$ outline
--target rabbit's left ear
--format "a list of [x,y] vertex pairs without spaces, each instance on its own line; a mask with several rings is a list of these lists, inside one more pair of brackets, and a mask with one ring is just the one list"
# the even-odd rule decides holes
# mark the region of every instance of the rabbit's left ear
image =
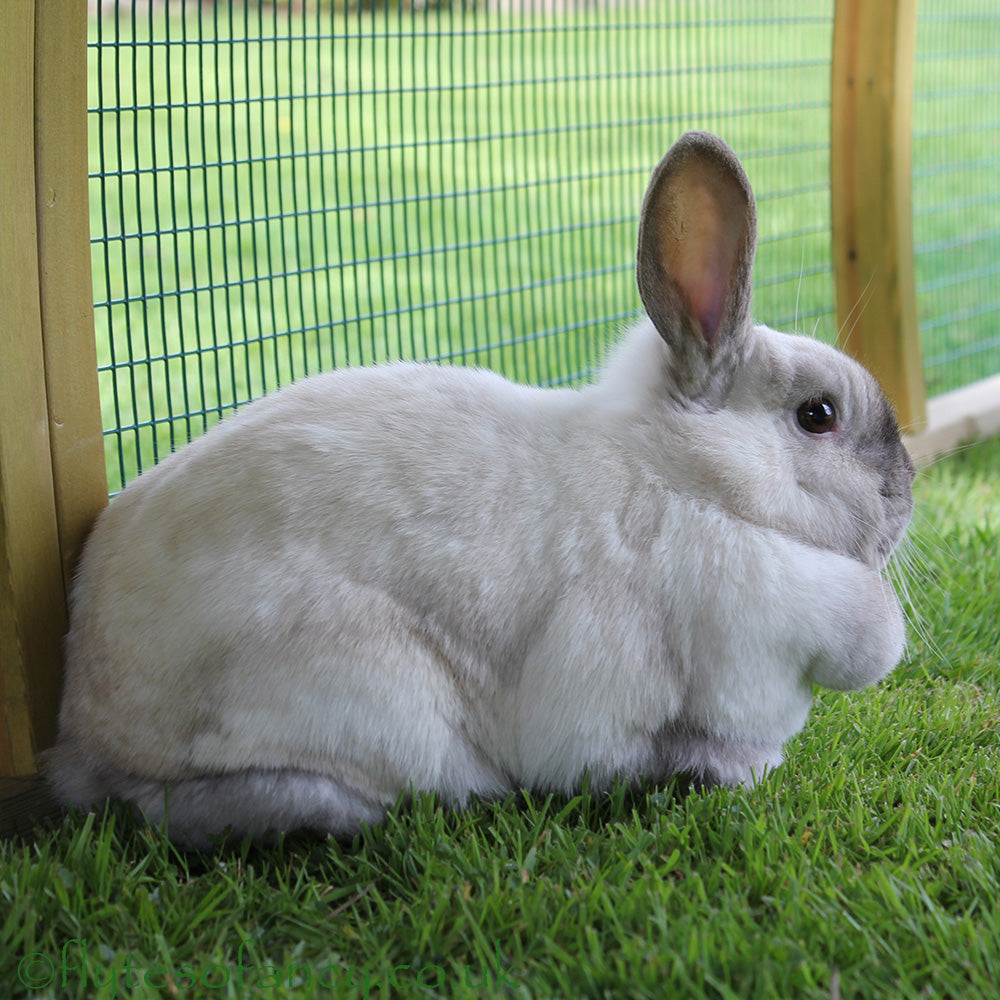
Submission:
[[727,354],[742,337],[750,314],[751,277],[756,238],[756,216],[754,199],[746,173],[733,151],[719,138],[706,132],[690,132],[678,139],[654,171],[642,207],[638,239],[637,282],[644,307],[660,333],[670,346],[684,356],[692,345],[680,343],[693,335],[708,355]]

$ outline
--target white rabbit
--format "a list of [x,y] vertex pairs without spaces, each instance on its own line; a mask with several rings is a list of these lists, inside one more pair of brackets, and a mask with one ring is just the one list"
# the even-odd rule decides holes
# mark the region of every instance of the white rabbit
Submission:
[[306,379],[248,406],[138,478],[101,515],[85,548],[74,585],[59,738],[47,765],[59,798],[86,807],[113,796],[132,803],[182,842],[202,845],[229,826],[235,836],[309,827],[344,837],[379,818],[404,792],[428,790],[455,804],[520,788],[572,790],[586,773],[597,790],[621,776],[659,781],[681,771],[706,784],[748,782],[782,761],[782,744],[805,724],[814,685],[856,689],[887,675],[904,652],[904,616],[881,572],[911,516],[913,470],[890,407],[869,373],[830,346],[753,324],[749,312],[757,218],[748,179],[728,145],[706,133],[688,133],[672,147],[654,173],[641,211],[637,284],[648,316],[627,333],[595,384],[580,391],[516,386],[494,373],[413,363],[345,370]]

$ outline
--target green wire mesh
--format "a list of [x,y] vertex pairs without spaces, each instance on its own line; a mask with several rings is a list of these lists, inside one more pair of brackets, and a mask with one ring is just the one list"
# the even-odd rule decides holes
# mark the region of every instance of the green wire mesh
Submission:
[[934,395],[1000,373],[1000,98],[1000,9],[994,0],[921,0],[915,85],[913,182],[914,234],[919,313],[928,393]]
[[[829,114],[833,0],[620,0],[603,3],[485,0],[474,6],[430,4],[424,9],[376,0],[373,8],[318,1],[220,3],[119,3],[90,20],[91,192],[96,315],[110,491],[247,400],[315,371],[394,358],[419,358],[486,366],[537,384],[575,384],[589,377],[612,338],[640,309],[632,274],[637,211],[650,169],[683,130],[699,126],[719,133],[741,154],[757,193],[761,228],[754,308],[762,322],[836,339],[829,231]],[[937,34],[957,5],[923,3],[915,191],[925,352],[933,385],[952,386],[995,364],[996,240],[996,184],[965,191],[973,172],[985,186],[995,173],[995,98],[988,58],[968,59],[969,48],[989,48],[985,26],[962,28],[952,49]],[[984,236],[968,259],[952,245],[980,231]],[[982,323],[950,321],[980,309]],[[934,96],[938,87],[956,90],[947,102]],[[955,136],[955,123],[978,122]]]

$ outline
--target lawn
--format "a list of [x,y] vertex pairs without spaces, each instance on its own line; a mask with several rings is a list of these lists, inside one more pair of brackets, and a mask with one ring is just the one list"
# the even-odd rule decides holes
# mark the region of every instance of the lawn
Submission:
[[[760,235],[754,313],[771,325],[837,338],[829,232],[829,69],[833,4],[719,0],[600,5],[584,10],[519,15],[490,7],[360,12],[313,1],[290,13],[286,5],[140,5],[135,19],[109,13],[90,26],[91,198],[96,314],[109,481],[113,491],[161,455],[218,420],[232,406],[314,370],[399,357],[428,357],[491,367],[534,383],[578,383],[594,369],[609,340],[640,308],[632,275],[637,210],[650,170],[679,132],[695,126],[718,131],[742,155],[759,199]],[[996,370],[996,350],[967,352],[995,340],[1000,221],[996,176],[992,54],[1000,48],[1000,19],[976,16],[955,23],[928,1],[921,27],[914,148],[917,263],[933,393]]]
[[[96,309],[109,479],[115,489],[165,451],[204,429],[235,404],[317,369],[403,357],[426,357],[487,366],[534,383],[579,382],[597,365],[609,338],[640,309],[632,274],[638,207],[650,170],[684,128],[711,126],[742,152],[762,200],[758,311],[772,320],[835,336],[827,227],[828,58],[831,24],[822,11],[760,22],[761,3],[737,18],[720,9],[708,20],[698,4],[655,3],[555,15],[514,15],[485,10],[347,12],[311,3],[304,14],[273,7],[152,8],[132,21],[109,16],[91,21],[91,197]],[[796,54],[784,64],[765,54],[773,43]]]
[[[90,21],[91,199],[96,314],[109,482],[113,492],[162,454],[201,432],[236,405],[303,374],[339,365],[413,356],[484,365],[533,383],[577,383],[595,368],[610,337],[640,308],[631,274],[638,206],[651,167],[678,134],[691,126],[716,130],[742,155],[758,196],[761,234],[754,309],[761,321],[836,339],[829,228],[829,69],[833,4],[652,2],[535,14],[499,12],[493,8],[353,11],[336,4],[140,6],[135,19],[111,14]],[[919,302],[930,392],[938,393],[1000,369],[995,322],[1000,303],[1000,200],[997,196],[993,58],[1000,49],[1000,19],[970,0],[959,11],[923,4],[914,117],[914,198]]]
[[901,564],[913,628],[908,656],[888,682],[852,695],[821,693],[805,731],[788,746],[788,763],[754,788],[683,795],[673,787],[617,792],[606,800],[521,797],[456,813],[423,796],[349,844],[299,835],[270,850],[243,845],[213,857],[185,856],[121,812],[66,819],[40,829],[33,841],[0,844],[0,996],[25,997],[470,997],[830,998],[994,998],[1000,970],[1000,663],[996,581],[1000,576],[1000,499],[995,488],[1000,439],[963,450],[922,475],[909,555]]

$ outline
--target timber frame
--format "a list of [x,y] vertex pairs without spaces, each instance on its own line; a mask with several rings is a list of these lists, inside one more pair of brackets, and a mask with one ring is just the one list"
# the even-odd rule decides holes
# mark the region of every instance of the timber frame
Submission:
[[53,742],[61,675],[61,647],[66,621],[66,596],[74,561],[88,526],[107,501],[107,495],[93,319],[87,172],[87,2],[54,3],[43,0],[5,0],[0,19],[0,263],[0,424],[0,777],[23,777],[35,774],[37,753]]

